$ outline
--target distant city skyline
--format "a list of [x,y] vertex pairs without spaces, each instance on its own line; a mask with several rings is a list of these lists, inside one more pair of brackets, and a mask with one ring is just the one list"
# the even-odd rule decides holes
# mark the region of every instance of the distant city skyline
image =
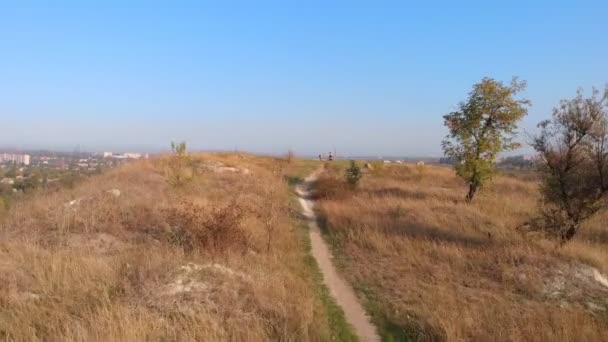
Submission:
[[455,3],[444,1],[428,5],[410,5],[400,2],[309,2],[298,5],[281,2],[244,2],[228,5],[203,5],[197,2],[164,3],[106,1],[97,5],[65,1],[52,3],[32,2],[0,5],[0,105],[1,121],[0,146],[28,149],[72,150],[79,144],[83,150],[101,152],[105,150],[151,152],[168,151],[171,140],[186,141],[193,150],[235,150],[279,154],[291,149],[302,155],[314,155],[335,149],[347,155],[442,156],[440,144],[445,134],[442,117],[465,99],[473,84],[488,76],[508,83],[513,75],[529,82],[523,95],[533,102],[528,116],[521,122],[521,130],[533,132],[538,122],[548,118],[560,99],[574,96],[580,86],[589,94],[592,87],[603,88],[608,79],[608,70],[605,66],[608,3],[604,1],[554,1],[494,3],[477,1]]

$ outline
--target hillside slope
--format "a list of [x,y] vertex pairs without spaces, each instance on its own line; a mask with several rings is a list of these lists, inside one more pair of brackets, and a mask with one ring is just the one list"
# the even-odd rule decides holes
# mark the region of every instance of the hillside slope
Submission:
[[450,168],[435,166],[398,165],[386,166],[380,165],[365,174],[358,189],[350,192],[344,185],[344,165],[337,163],[330,166],[317,182],[317,196],[325,234],[332,244],[343,274],[352,283],[371,312],[385,339],[460,340],[560,341],[567,340],[608,341],[608,282],[605,275],[608,271],[608,213],[604,213],[584,226],[575,240],[562,248],[540,236],[524,233],[516,228],[533,216],[537,207],[538,186],[532,174],[501,175],[469,205],[464,202],[466,187]]
[[175,159],[168,157],[135,163],[93,178],[75,187],[54,192],[40,192],[30,198],[15,203],[0,227],[0,309],[0,340],[38,341],[233,340],[329,340],[334,338],[334,327],[329,324],[337,313],[328,313],[326,300],[320,296],[304,241],[300,237],[290,207],[290,190],[285,178],[286,170],[293,167],[278,159],[230,154],[210,154],[191,157],[182,171],[183,186],[172,187],[169,181],[175,171]]

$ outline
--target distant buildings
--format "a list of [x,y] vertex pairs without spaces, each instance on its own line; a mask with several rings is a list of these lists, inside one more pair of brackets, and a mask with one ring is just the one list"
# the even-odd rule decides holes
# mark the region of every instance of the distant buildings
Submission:
[[140,153],[128,153],[116,154],[112,152],[104,152],[103,155],[104,158],[125,159],[141,159],[142,157],[147,159],[148,158],[148,154],[143,155]]
[[26,154],[11,154],[3,153],[5,154],[0,154],[0,163],[12,163],[22,165],[26,165],[26,166],[30,164],[30,155]]
[[124,156],[128,158],[129,159],[139,159],[143,156],[139,153],[124,153]]

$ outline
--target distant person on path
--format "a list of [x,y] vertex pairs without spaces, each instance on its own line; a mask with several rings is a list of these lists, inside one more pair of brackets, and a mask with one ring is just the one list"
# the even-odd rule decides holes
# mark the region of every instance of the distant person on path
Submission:
[[332,152],[329,152],[328,159],[329,161],[333,161],[333,157]]
[[319,154],[318,156],[320,162],[321,160],[322,162],[323,158],[322,154]]

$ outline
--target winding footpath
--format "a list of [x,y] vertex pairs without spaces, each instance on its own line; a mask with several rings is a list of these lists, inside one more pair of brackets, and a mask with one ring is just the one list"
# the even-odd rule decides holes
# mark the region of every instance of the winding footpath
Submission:
[[306,178],[304,183],[296,188],[297,195],[302,208],[302,214],[306,217],[308,221],[311,244],[312,254],[318,264],[323,276],[324,282],[336,302],[342,309],[345,315],[347,322],[354,328],[355,332],[362,341],[371,342],[380,341],[376,328],[371,322],[369,318],[361,304],[358,300],[353,289],[338,273],[332,261],[332,254],[327,244],[324,240],[321,234],[314,211],[314,202],[309,198],[312,183],[316,180],[322,169],[319,169]]

